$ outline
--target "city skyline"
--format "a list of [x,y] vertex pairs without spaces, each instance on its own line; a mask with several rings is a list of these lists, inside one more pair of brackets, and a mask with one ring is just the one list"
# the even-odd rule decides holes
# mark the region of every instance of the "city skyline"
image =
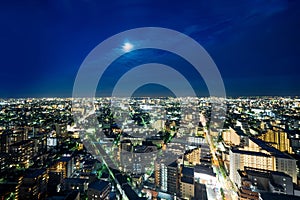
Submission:
[[4,199],[98,199],[170,200],[175,198],[194,199],[232,199],[253,200],[277,198],[284,199],[300,199],[299,175],[300,135],[300,99],[292,98],[240,98],[224,99],[224,105],[217,103],[222,99],[211,98],[183,97],[181,98],[95,98],[94,103],[80,108],[82,99],[49,98],[15,99],[0,100],[0,197]]
[[0,199],[18,199],[119,200],[232,200],[299,199],[300,195],[300,37],[300,0],[247,1],[236,0],[226,1],[219,0],[163,1],[144,0],[112,1],[81,0],[37,1],[13,0],[0,3],[0,58],[1,62],[0,83]]
[[[205,48],[218,67],[223,79],[227,96],[299,96],[300,86],[298,76],[300,62],[297,58],[299,54],[300,17],[300,5],[298,1],[250,2],[233,1],[229,3],[217,1],[208,3],[194,1],[188,4],[170,3],[164,2],[156,3],[145,1],[141,2],[133,1],[125,3],[119,2],[106,2],[105,4],[93,1],[67,2],[33,2],[26,4],[17,1],[3,4],[1,8],[1,24],[3,25],[1,54],[2,58],[0,89],[1,98],[28,97],[71,97],[73,84],[78,70],[83,60],[93,48],[110,36],[129,29],[148,26],[165,27],[187,34]],[[157,51],[148,50],[141,52],[129,52],[125,58],[120,58],[116,65],[123,66],[130,68],[147,61],[147,57],[159,55]],[[178,64],[180,69],[187,66],[166,53],[157,57],[157,62],[164,62],[171,67]],[[208,96],[206,87],[202,80],[196,79],[191,75],[190,82],[195,84],[201,96]],[[154,90],[157,94],[165,94],[166,88],[152,86],[146,87],[146,94]],[[105,76],[107,83],[113,82],[119,72],[118,67]],[[100,96],[105,96],[105,92],[110,90],[111,84],[106,85]],[[187,69],[187,75],[192,73]],[[144,93],[140,90],[140,94],[142,97]]]

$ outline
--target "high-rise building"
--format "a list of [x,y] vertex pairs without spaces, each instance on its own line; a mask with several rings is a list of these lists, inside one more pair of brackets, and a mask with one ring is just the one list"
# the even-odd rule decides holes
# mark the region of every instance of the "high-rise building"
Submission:
[[163,158],[162,160],[158,161],[155,162],[155,175],[154,173],[155,179],[155,185],[162,191],[167,192],[172,195],[177,194],[179,194],[179,190],[178,192],[179,186],[179,171],[177,162],[175,161],[169,164],[164,162]]
[[43,169],[37,169],[35,170],[31,170],[26,173],[23,178],[20,187],[20,193],[19,195],[20,199],[44,199],[46,196],[47,191],[47,187],[48,177],[47,170]]
[[173,162],[167,166],[167,192],[172,195],[174,195],[178,194],[179,182],[179,174],[178,165],[175,160],[174,162]]
[[37,154],[41,154],[47,150],[47,133],[37,133],[39,134],[35,134],[35,136],[31,138],[34,142],[34,154],[39,155]]
[[195,195],[195,189],[194,172],[194,168],[186,167],[183,166],[181,171],[180,186],[180,196],[185,199],[192,199]]
[[288,134],[282,128],[276,127],[272,127],[272,129],[268,129],[265,133],[261,134],[258,138],[268,143],[275,148],[283,152],[293,153],[293,151],[290,143],[290,139],[288,138]]
[[8,153],[9,151],[10,145],[20,142],[24,140],[28,140],[28,133],[27,129],[19,128],[21,129],[16,129],[6,130],[2,132],[0,132],[0,152],[4,152]]
[[156,160],[155,165],[155,183],[156,187],[165,192],[167,191],[167,168],[166,164],[162,162],[157,162]]
[[159,163],[155,161],[154,164],[154,179],[155,187],[160,188],[161,182],[161,176],[160,178],[161,174],[160,170],[161,166],[160,163]]
[[9,147],[11,143],[10,140],[10,133],[6,131],[2,132],[0,134],[0,152],[8,153],[9,151]]
[[201,164],[205,164],[210,165],[211,163],[211,154],[209,145],[206,143],[204,144],[202,144],[200,148],[200,162]]
[[10,144],[9,151],[12,157],[12,163],[13,163],[17,166],[28,168],[30,163],[30,161],[33,157],[34,156],[34,152],[33,150],[34,144],[33,140],[25,140],[18,142],[11,145]]
[[237,170],[241,169],[243,170],[245,166],[250,167],[271,170],[275,170],[275,162],[274,158],[266,153],[250,151],[236,149],[234,148],[232,149],[231,149],[229,153],[230,159],[230,179],[236,183],[237,183],[237,179],[238,173],[237,175]]

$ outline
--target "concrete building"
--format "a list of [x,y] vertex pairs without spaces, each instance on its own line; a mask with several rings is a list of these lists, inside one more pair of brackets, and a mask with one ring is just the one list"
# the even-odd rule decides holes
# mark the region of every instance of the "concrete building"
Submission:
[[184,157],[184,158],[188,163],[193,165],[200,164],[200,155],[201,149],[199,146],[198,148],[192,149],[185,152]]
[[297,183],[297,179],[296,160],[290,156],[281,152],[273,147],[269,146],[264,142],[258,139],[254,138],[249,138],[249,142],[248,146],[237,148],[232,148],[229,153],[230,159],[230,178],[236,183],[238,182],[237,177],[238,170],[244,170],[244,167],[249,167],[268,170],[275,171],[283,172],[290,175],[292,178],[294,183]]
[[167,192],[172,195],[178,194],[179,182],[179,174],[178,165],[175,161],[173,162],[167,166]]
[[238,146],[245,142],[245,140],[247,137],[247,136],[240,127],[234,127],[236,128],[229,127],[229,129],[222,132],[222,137],[224,142],[229,145],[232,146]]
[[239,182],[238,184],[239,188],[245,189],[245,183],[248,183],[248,190],[250,190],[253,192],[269,192],[273,193],[284,194],[293,195],[294,193],[292,178],[292,177],[282,172],[266,170],[259,169],[246,167],[244,171],[238,171],[239,177]]
[[73,157],[69,156],[71,157],[62,157],[51,166],[50,169],[51,172],[57,172],[62,173],[63,178],[67,178],[71,176],[71,175],[74,171],[74,162]]
[[184,167],[182,167],[180,182],[180,196],[185,199],[192,199],[195,195],[195,189],[194,172],[194,168]]
[[34,156],[34,152],[33,150],[34,144],[33,140],[24,140],[10,145],[9,149],[10,155],[11,153],[12,163],[13,163],[17,166],[28,168],[30,163],[30,161],[33,157]]
[[161,190],[161,191],[166,192],[167,190],[167,168],[166,164],[160,161],[156,161],[155,164],[155,170],[154,174],[155,178],[155,186]]
[[275,148],[283,152],[293,153],[293,152],[290,140],[288,137],[288,133],[284,131],[284,129],[277,127],[272,127],[272,129],[269,129],[258,137],[260,139],[268,143]]
[[23,178],[19,189],[19,198],[22,199],[43,199],[46,197],[47,191],[48,176],[47,171],[46,169],[38,169],[36,170],[31,170],[26,173]]

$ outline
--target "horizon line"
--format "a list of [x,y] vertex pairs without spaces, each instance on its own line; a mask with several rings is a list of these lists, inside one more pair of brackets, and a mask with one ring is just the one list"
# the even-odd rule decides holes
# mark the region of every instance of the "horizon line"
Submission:
[[[130,96],[115,97],[111,96],[97,96],[91,98],[188,98],[194,97],[199,98],[207,98],[211,97],[215,98],[215,96],[177,96],[179,97],[173,96]],[[264,98],[277,97],[283,97],[296,98],[300,97],[300,95],[231,95],[225,97],[226,99],[229,98],[259,98],[266,97]],[[52,98],[57,99],[67,99],[86,98],[90,98],[92,97],[69,97],[51,96],[45,97],[47,96],[41,97],[37,97],[31,96],[33,97],[0,97],[0,100],[13,99],[48,99]]]

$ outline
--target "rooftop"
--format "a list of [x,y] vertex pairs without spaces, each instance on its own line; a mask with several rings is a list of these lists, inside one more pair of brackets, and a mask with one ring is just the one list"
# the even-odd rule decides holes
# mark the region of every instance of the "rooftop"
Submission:
[[275,148],[268,145],[263,141],[259,139],[257,139],[253,137],[249,137],[249,139],[253,141],[255,143],[260,147],[265,150],[269,152],[276,157],[279,157],[287,159],[293,159],[292,157],[280,151]]
[[46,170],[44,169],[37,169],[33,170],[29,170],[25,175],[24,178],[35,178],[43,174],[43,172],[44,174]]
[[234,153],[245,154],[250,155],[261,156],[266,157],[270,157],[270,155],[260,152],[251,151],[236,149],[238,148],[233,148],[230,150]]
[[196,165],[194,169],[195,173],[199,173],[206,174],[214,176],[215,176],[217,175],[213,172],[213,168],[211,166],[205,165],[201,164],[203,165]]
[[79,184],[83,184],[88,182],[88,179],[76,178],[68,178],[64,179],[65,184],[66,183]]
[[194,168],[187,167],[183,167],[182,170],[182,172],[183,176],[194,177]]
[[262,193],[260,194],[262,199],[265,200],[270,200],[268,199],[277,200],[299,200],[299,196],[286,195],[284,194],[269,193],[265,192],[267,193]]
[[101,181],[103,180],[99,181],[96,181],[90,184],[89,185],[89,189],[94,189],[100,191],[104,190],[105,188],[109,186],[109,182],[105,181]]
[[181,177],[181,182],[190,184],[194,184],[194,179],[190,177]]

